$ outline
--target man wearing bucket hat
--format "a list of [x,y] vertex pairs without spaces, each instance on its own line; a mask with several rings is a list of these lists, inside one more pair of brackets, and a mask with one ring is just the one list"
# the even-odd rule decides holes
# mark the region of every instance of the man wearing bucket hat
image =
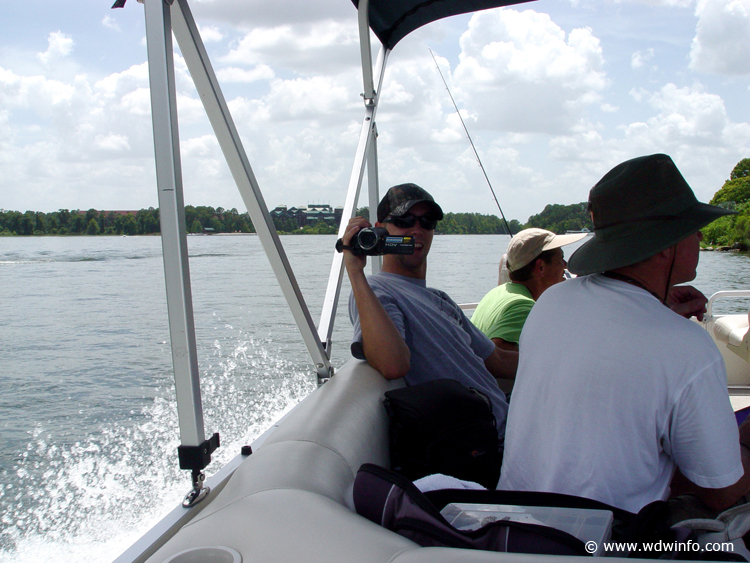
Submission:
[[706,331],[669,309],[670,294],[679,301],[696,296],[694,290],[672,288],[695,278],[702,227],[731,211],[699,202],[669,156],[658,154],[625,161],[606,174],[589,193],[589,204],[595,235],[570,257],[569,268],[578,277],[548,289],[531,311],[520,339],[520,362],[507,425],[505,454],[499,488],[556,492],[588,497],[635,513],[652,501],[668,499],[676,471],[683,486],[697,497],[698,514],[709,516],[732,505],[750,489],[749,464],[750,426],[737,427],[726,389],[726,373],[722,357]]
[[567,265],[561,247],[576,242],[585,237],[586,233],[580,234],[557,235],[550,231],[537,228],[530,228],[521,231],[514,235],[509,244],[503,260],[507,268],[510,281],[500,284],[485,295],[478,305],[471,319],[473,323],[499,347],[510,350],[517,350],[520,334],[527,317],[537,299],[550,287],[564,280],[564,272]]
[[427,255],[430,249],[436,224],[443,216],[442,210],[429,193],[415,184],[402,184],[390,188],[378,206],[376,226],[385,228],[394,236],[414,236],[416,249],[412,255],[388,254],[384,255],[381,272],[368,278],[364,275],[365,257],[354,255],[348,248],[354,234],[371,223],[359,216],[351,219],[342,238],[345,264],[352,288],[350,299],[350,315],[354,328],[351,350],[354,357],[366,360],[388,379],[404,378],[409,386],[440,378],[451,378],[479,390],[490,398],[501,437],[507,412],[507,402],[495,378],[513,378],[517,364],[518,354],[500,350],[469,321],[456,303],[443,292],[426,286]]

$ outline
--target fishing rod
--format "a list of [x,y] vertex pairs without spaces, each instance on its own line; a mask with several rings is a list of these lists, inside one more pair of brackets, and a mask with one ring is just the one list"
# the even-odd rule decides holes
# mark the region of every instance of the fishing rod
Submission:
[[429,49],[436,67],[443,82],[469,141],[479,165],[483,173],[501,215],[507,231],[511,238],[513,235],[501,208],[499,202],[483,165],[468,130],[457,106],[435,57],[434,53]]

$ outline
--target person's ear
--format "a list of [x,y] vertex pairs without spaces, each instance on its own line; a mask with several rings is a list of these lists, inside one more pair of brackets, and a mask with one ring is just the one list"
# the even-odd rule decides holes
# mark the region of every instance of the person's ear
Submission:
[[676,251],[676,245],[674,245],[662,251],[657,254],[657,255],[661,260],[666,261],[671,261]]
[[547,265],[545,261],[539,257],[534,259],[534,265],[532,269],[533,274],[534,272],[538,276],[542,276],[544,273]]

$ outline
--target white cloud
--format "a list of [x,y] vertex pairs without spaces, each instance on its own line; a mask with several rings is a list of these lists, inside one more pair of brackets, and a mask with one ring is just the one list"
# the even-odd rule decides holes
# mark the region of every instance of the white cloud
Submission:
[[221,58],[222,63],[252,66],[263,64],[278,66],[302,74],[328,74],[339,72],[342,67],[351,67],[358,64],[358,36],[355,28],[348,26],[341,26],[337,21],[318,21],[315,25],[284,25],[276,27],[254,28],[241,39],[230,52]]
[[689,8],[694,4],[695,0],[635,0],[638,2],[650,6],[664,6],[680,8]]
[[136,65],[134,65],[123,71],[111,74],[97,82],[94,86],[96,90],[101,92],[104,97],[108,99],[117,99],[140,88],[148,88],[149,83],[148,70],[148,64],[146,62]]
[[37,112],[44,117],[48,117],[67,104],[75,97],[75,89],[74,85],[55,80],[47,79],[41,76],[21,76],[9,71],[0,68],[0,105],[7,108],[27,108]]
[[521,12],[505,9],[477,13],[471,19],[468,30],[462,35],[460,63],[453,74],[477,110],[481,127],[497,127],[503,130],[557,133],[566,131],[579,120],[586,107],[601,101],[601,93],[609,84],[603,68],[604,60],[600,43],[590,30],[582,28],[572,30],[568,35],[546,15],[528,10]]
[[699,19],[696,34],[693,40],[690,53],[690,68],[697,71],[728,75],[750,75],[750,0],[699,0],[696,9],[696,15]]
[[107,28],[117,31],[121,31],[116,19],[108,15],[102,19],[102,25]]
[[654,48],[650,48],[643,51],[638,51],[632,54],[631,59],[631,67],[634,69],[641,69],[653,59],[654,55]]
[[672,84],[667,84],[648,98],[648,103],[660,113],[647,120],[649,143],[656,145],[678,147],[682,145],[722,146],[740,139],[730,140],[726,135],[730,123],[728,119],[723,100],[718,96],[706,93],[700,84],[687,88],[679,88]]
[[111,134],[107,135],[96,135],[95,140],[95,146],[100,149],[108,151],[117,151],[128,150],[130,147],[127,137],[125,135],[117,134]]
[[315,25],[322,20],[331,20],[356,22],[356,11],[350,2],[342,2],[338,0],[317,0],[313,2],[301,2],[297,0],[275,0],[271,2],[264,0],[195,0],[191,3],[196,19],[201,22],[201,18],[208,18],[221,21],[236,27],[252,28],[259,27],[275,27],[282,24],[294,24]]
[[337,121],[345,108],[355,109],[354,100],[349,89],[335,79],[319,76],[311,78],[297,78],[290,80],[277,80],[272,83],[270,92],[266,99],[272,121],[311,120]]
[[219,42],[224,39],[225,35],[217,26],[199,26],[199,33],[203,42],[206,43],[215,42]]
[[44,52],[38,54],[38,58],[45,66],[60,59],[69,56],[72,51],[74,44],[73,39],[68,35],[59,31],[50,33],[48,39],[48,49]]
[[641,92],[641,99],[658,112],[644,121],[631,123],[624,128],[625,138],[619,146],[627,147],[631,155],[661,152],[671,155],[701,200],[708,201],[720,187],[735,164],[750,154],[750,124],[733,122],[728,116],[724,102],[720,96],[706,92],[700,84],[682,88],[668,83],[656,92]]
[[[722,181],[737,161],[750,155],[750,134],[727,83],[738,84],[746,97],[747,80],[696,82],[695,69],[687,65],[691,38],[695,35],[702,64],[720,52],[721,41],[708,42],[708,31],[738,10],[732,2],[700,2],[698,31],[690,8],[696,0],[646,2],[681,17],[654,21],[640,0],[614,2],[582,1],[572,11],[568,3],[528,4],[540,10],[550,8],[552,16],[527,10],[492,10],[441,22],[406,37],[390,57],[378,117],[381,187],[412,180],[435,192],[447,210],[495,213],[483,175],[426,47],[433,48],[506,214],[524,220],[547,204],[584,201],[589,187],[617,162],[648,152],[667,152],[702,186]],[[139,208],[156,204],[148,72],[140,29],[123,17],[116,19],[124,33],[111,32],[113,22],[97,16],[89,30],[103,37],[70,36],[47,29],[25,46],[5,38],[0,53],[0,165],[5,207],[46,210],[62,207]],[[363,114],[355,11],[349,1],[190,0],[243,143],[268,205],[302,205],[313,200],[342,204],[344,188],[348,183]],[[190,204],[243,208],[181,56],[175,58],[185,200]],[[630,25],[641,10],[649,24],[643,31]],[[599,18],[614,5],[628,16]],[[79,29],[58,18],[55,25],[67,30]]]
[[267,81],[274,78],[275,74],[272,68],[264,64],[260,64],[249,70],[233,67],[222,68],[216,72],[218,80],[222,83],[250,83],[260,81]]

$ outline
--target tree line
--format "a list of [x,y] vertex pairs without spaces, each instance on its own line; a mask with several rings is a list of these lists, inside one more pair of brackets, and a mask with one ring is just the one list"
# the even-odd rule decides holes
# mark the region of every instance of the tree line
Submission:
[[567,231],[579,231],[586,229],[593,232],[593,224],[588,209],[588,205],[586,201],[580,203],[567,205],[555,204],[547,205],[541,213],[531,216],[524,228],[530,228],[532,227],[545,229],[553,232],[557,234],[563,234]]
[[[494,215],[485,215],[477,213],[445,213],[443,218],[437,225],[435,229],[435,233],[440,234],[508,234],[508,231],[503,220]],[[510,231],[514,234],[525,227],[514,219],[509,222]],[[369,207],[358,208],[356,215],[364,217],[369,217]]]
[[[0,210],[0,235],[147,235],[159,233],[159,210],[151,207],[132,213],[98,211],[94,209],[84,211],[63,209],[49,213],[30,211],[25,212]],[[749,247],[750,243],[750,158],[744,158],[733,168],[729,178],[709,202],[735,210],[737,214],[720,218],[703,229],[703,245]],[[186,205],[185,209],[186,227],[189,233],[254,233],[255,229],[248,213],[239,213],[235,208],[228,210],[218,207]],[[559,234],[569,231],[594,230],[586,202],[567,205],[548,204],[541,213],[531,216],[524,225],[515,219],[508,223],[513,234],[525,228],[534,227],[543,228]],[[437,234],[508,234],[504,220],[496,216],[476,213],[446,213],[435,229]],[[339,226],[321,221],[300,229],[294,220],[273,218],[274,226],[279,233],[308,234],[336,234]],[[357,215],[368,216],[368,208],[364,207],[357,210]]]
[[[92,209],[85,211],[63,209],[48,213],[33,211],[20,212],[0,209],[0,236],[85,235],[151,235],[160,233],[159,210],[152,207],[134,212],[99,211]],[[228,210],[218,207],[186,205],[185,210],[186,228],[189,233],[254,233],[255,229],[248,213],[240,213],[235,208]],[[436,229],[437,234],[507,234],[504,222],[496,216],[473,213],[447,213]],[[316,224],[299,228],[294,220],[272,217],[274,225],[278,233],[301,234],[336,234],[339,226],[321,221]],[[516,220],[512,220],[509,225],[514,233],[524,227]],[[367,207],[358,209],[357,215],[367,216]]]
[[[0,210],[0,235],[129,235],[151,235],[160,233],[159,210],[151,207],[134,212],[99,211],[92,209],[85,211],[63,209],[49,213],[30,211],[23,213],[16,211]],[[256,232],[247,213],[240,214],[236,209],[226,210],[220,208],[187,205],[185,209],[186,227],[189,233],[217,232],[232,233],[238,232],[249,233]]]
[[746,158],[737,163],[730,174],[730,177],[716,193],[709,203],[737,211],[737,215],[730,215],[722,217],[702,229],[704,245],[719,246],[733,246],[745,250],[750,248],[750,158]]

